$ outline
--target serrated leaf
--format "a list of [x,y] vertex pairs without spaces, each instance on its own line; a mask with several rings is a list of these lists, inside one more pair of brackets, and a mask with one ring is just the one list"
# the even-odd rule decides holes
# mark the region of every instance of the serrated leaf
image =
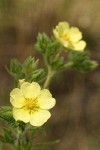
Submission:
[[61,71],[61,69],[63,69],[65,63],[64,62],[64,58],[62,57],[60,57],[56,59],[52,64],[52,68],[57,71]]
[[14,139],[12,131],[8,128],[4,127],[6,128],[3,127],[4,137],[4,143],[14,143]]
[[24,62],[22,65],[23,70],[24,74],[27,73],[27,74],[30,73],[37,68],[39,60],[38,59],[36,60],[33,58],[35,57],[29,56]]
[[5,107],[0,107],[0,119],[5,121],[10,125],[14,127],[18,126],[18,124],[13,117],[12,112],[12,108],[11,107],[7,107],[3,106]]
[[30,126],[29,130],[30,128],[34,133],[38,132],[41,133],[46,136],[46,131],[44,127],[34,127],[30,125]]
[[22,64],[17,60],[15,59],[11,60],[10,69],[10,70],[7,69],[11,76],[12,75],[14,78],[16,82],[17,79],[17,85],[18,87],[18,83],[19,79],[26,79],[24,80],[30,82],[34,81],[39,83],[44,80],[46,75],[44,69],[38,68],[38,64],[39,62],[38,58],[36,61],[34,57],[30,56],[22,63],[24,64]]
[[40,134],[41,133],[46,136],[46,131],[44,127],[41,127],[37,128],[37,130]]
[[60,45],[59,44],[56,40],[55,42],[55,39],[51,38],[51,40],[46,34],[42,33],[43,34],[39,34],[37,38],[37,43],[35,45],[36,49],[40,52],[43,53],[44,56],[47,63],[50,65],[52,64],[52,58],[51,57],[55,55],[55,53],[56,55],[58,51],[59,52]]
[[41,34],[40,32],[37,37],[37,41],[35,45],[35,48],[40,52],[45,53],[48,48],[49,43],[50,41],[46,34],[44,33]]
[[97,68],[98,64],[97,62],[90,59],[90,53],[87,51],[83,51],[85,52],[73,52],[69,53],[69,58],[68,56],[69,62],[72,62],[73,63],[72,68],[76,69],[82,72],[86,72],[91,71]]
[[79,62],[83,62],[85,58],[86,59],[89,59],[90,55],[91,54],[87,51],[81,52],[73,51],[75,52],[71,51],[68,56],[68,60],[70,61],[77,62],[75,63]]
[[18,80],[20,77],[20,79],[23,78],[23,74],[21,73],[22,67],[21,63],[16,59],[12,59],[10,65],[10,71],[12,75],[13,77],[14,75],[14,78]]

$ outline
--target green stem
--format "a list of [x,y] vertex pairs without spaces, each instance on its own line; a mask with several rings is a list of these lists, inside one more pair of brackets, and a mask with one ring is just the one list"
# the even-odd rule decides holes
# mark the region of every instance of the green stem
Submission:
[[[53,71],[49,65],[48,60],[46,55],[44,55],[44,59],[46,66],[48,70],[48,72],[47,77],[43,86],[43,88],[48,88],[49,84],[50,84],[51,80],[55,73],[55,71]],[[60,55],[62,51],[61,50],[61,46],[59,50],[59,51],[56,55],[54,59],[56,60]],[[49,57],[49,59],[50,59],[50,58]]]
[[43,88],[48,88],[49,85],[53,76],[54,76],[54,72],[52,71],[50,67],[48,67],[48,73],[47,77],[43,86]]
[[60,51],[56,54],[54,59],[56,60],[60,55],[62,52],[61,48],[62,48],[62,46],[59,50]]
[[28,142],[26,148],[27,150],[31,150],[32,148],[33,142],[34,134],[30,129],[29,133],[30,132],[28,139]]
[[65,69],[68,69],[72,67],[73,66],[73,62],[69,61],[71,62],[66,63],[65,65]]
[[18,127],[17,132],[17,138],[15,144],[16,150],[21,150],[21,138],[22,132]]

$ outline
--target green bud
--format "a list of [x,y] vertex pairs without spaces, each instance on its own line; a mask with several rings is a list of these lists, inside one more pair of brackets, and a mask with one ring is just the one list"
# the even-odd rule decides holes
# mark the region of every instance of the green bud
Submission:
[[68,57],[69,63],[71,61],[73,63],[72,68],[74,68],[82,72],[86,72],[91,71],[97,68],[98,64],[96,61],[90,59],[90,53],[87,51],[83,51],[85,52],[70,52]]
[[48,49],[48,46],[50,41],[46,34],[44,32],[43,34],[39,33],[37,37],[37,41],[35,45],[35,47],[39,52],[44,53],[45,53],[46,49]]
[[24,61],[25,62],[21,64],[18,60],[15,59],[11,60],[10,67],[10,69],[7,68],[7,70],[12,77],[14,78],[17,83],[16,84],[17,87],[20,79],[26,79],[24,80],[30,82],[35,81],[39,83],[44,80],[45,76],[45,72],[44,69],[38,68],[39,60],[37,59],[36,61],[34,57],[30,56]]

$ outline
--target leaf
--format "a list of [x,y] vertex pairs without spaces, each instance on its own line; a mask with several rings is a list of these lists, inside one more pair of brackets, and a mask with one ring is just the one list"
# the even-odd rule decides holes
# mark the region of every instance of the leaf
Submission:
[[37,39],[37,43],[36,41],[35,47],[37,50],[43,54],[46,62],[47,63],[50,65],[52,64],[52,56],[53,56],[59,52],[60,46],[59,42],[52,38],[51,39],[44,33],[40,34],[39,32]]
[[82,52],[78,52],[74,51],[76,52],[70,52],[68,58],[69,62],[72,62],[73,66],[72,64],[72,68],[76,69],[82,72],[87,72],[92,71],[97,68],[98,64],[96,61],[90,59],[90,53],[87,51]]
[[21,73],[22,67],[21,63],[16,59],[11,59],[10,68],[10,72],[13,77],[17,80],[20,78],[21,80],[23,78],[23,74]]
[[63,68],[65,63],[64,62],[64,58],[62,57],[58,57],[52,64],[52,68],[57,71],[61,71]]
[[36,130],[40,133],[41,133],[46,136],[46,131],[44,127],[38,127]]
[[5,127],[2,127],[1,129],[2,131],[0,137],[0,141],[3,143],[10,143],[10,144],[14,143],[14,136],[12,131],[9,127],[9,126]]
[[7,67],[7,70],[10,74],[15,80],[16,81],[17,79],[17,85],[18,87],[19,79],[26,79],[24,80],[30,82],[34,81],[39,83],[43,81],[45,78],[46,74],[44,70],[45,69],[39,68],[38,67],[39,61],[37,58],[35,61],[35,58],[31,56],[30,56],[22,63],[21,63],[17,60],[15,59],[11,60],[10,67],[10,71]]
[[54,141],[46,142],[36,143],[38,144],[33,144],[33,146],[38,148],[42,148],[45,147],[43,148],[50,146],[51,146],[60,142],[60,140],[56,140]]
[[48,48],[50,41],[50,40],[45,33],[41,33],[43,34],[39,33],[37,37],[37,41],[35,45],[36,50],[37,50],[42,53],[45,53]]
[[36,61],[34,58],[35,57],[30,56],[27,58],[26,59],[22,65],[24,75],[27,71],[27,74],[30,73],[37,68],[39,62],[38,58]]
[[41,133],[46,136],[46,131],[44,127],[34,127],[30,125],[29,129],[31,129],[34,133],[38,132]]
[[6,121],[9,125],[14,127],[18,126],[18,124],[13,117],[12,112],[12,108],[10,107],[9,107],[4,106],[0,107],[0,119]]

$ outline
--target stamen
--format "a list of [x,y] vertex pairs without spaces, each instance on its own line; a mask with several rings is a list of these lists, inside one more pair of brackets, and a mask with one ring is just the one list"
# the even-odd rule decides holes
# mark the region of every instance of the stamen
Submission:
[[66,35],[61,35],[60,37],[65,40],[69,42],[71,45],[72,43],[72,42],[70,38],[71,37],[69,37]]
[[29,98],[25,98],[25,100],[24,109],[29,111],[31,113],[38,110],[39,108],[38,102],[37,99]]

